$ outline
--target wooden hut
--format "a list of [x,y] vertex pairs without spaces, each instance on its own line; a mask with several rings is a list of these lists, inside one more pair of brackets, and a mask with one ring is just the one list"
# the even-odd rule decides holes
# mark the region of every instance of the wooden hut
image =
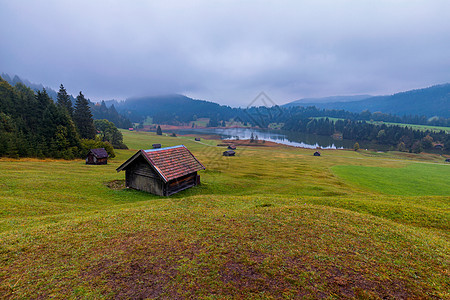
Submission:
[[321,156],[321,153],[319,151],[315,151],[317,152],[314,152],[314,156]]
[[90,150],[87,155],[86,160],[86,164],[95,165],[100,165],[107,164],[108,155],[107,151],[103,148],[98,148],[94,149],[90,149]]
[[152,144],[153,149],[161,148],[161,144]]
[[223,152],[223,156],[235,156],[235,151],[229,150]]
[[196,141],[200,141],[201,139],[196,137],[195,140]]
[[232,150],[236,150],[236,146],[234,144],[230,144],[229,146],[228,144],[228,149]]
[[127,187],[136,189],[162,196],[168,196],[191,187],[198,185],[200,182],[199,176],[197,172],[205,168],[184,145],[147,150],[140,150],[131,157],[116,170],[119,171],[125,170],[126,184]]

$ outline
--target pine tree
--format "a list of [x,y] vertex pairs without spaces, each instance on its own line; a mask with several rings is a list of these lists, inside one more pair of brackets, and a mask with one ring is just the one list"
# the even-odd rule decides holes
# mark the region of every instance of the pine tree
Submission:
[[77,98],[73,115],[73,119],[81,138],[90,139],[95,139],[96,134],[95,125],[94,127],[93,117],[89,107],[89,102],[85,98],[81,91]]
[[65,108],[71,117],[73,116],[73,108],[72,103],[70,99],[70,97],[62,84],[60,85],[60,89],[57,95],[57,103],[59,107]]
[[160,126],[158,125],[156,133],[158,135],[162,135],[162,131]]

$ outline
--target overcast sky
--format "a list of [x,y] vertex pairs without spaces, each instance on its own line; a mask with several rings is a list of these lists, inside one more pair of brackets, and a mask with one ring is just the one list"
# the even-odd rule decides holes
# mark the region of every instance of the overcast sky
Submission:
[[181,93],[188,96],[234,106],[246,106],[263,90],[275,103],[280,104],[306,97],[364,94],[386,94],[443,83],[450,82],[450,0],[363,0],[259,1],[209,0],[187,1],[156,0],[128,1],[0,0],[0,73],[16,74],[35,83],[41,83],[57,90],[61,83],[74,95],[81,91],[92,100],[123,99],[134,96],[157,95],[171,93]]

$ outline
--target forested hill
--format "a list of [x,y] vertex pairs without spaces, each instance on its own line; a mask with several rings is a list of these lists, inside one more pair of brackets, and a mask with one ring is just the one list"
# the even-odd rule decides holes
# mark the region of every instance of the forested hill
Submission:
[[253,126],[266,127],[271,123],[286,123],[302,119],[316,117],[327,117],[366,121],[378,121],[400,123],[417,124],[439,126],[448,126],[448,122],[449,118],[430,118],[422,114],[397,116],[392,114],[365,111],[361,113],[356,113],[343,110],[328,109],[324,109],[308,106],[304,107],[300,106],[280,107],[276,106],[269,108],[265,107],[239,108],[233,108],[215,103],[201,100],[197,100],[181,95],[165,95],[161,96],[134,98],[130,98],[123,102],[111,101],[107,101],[106,105],[114,107],[122,114],[126,116],[133,122],[142,122],[148,117],[152,118],[154,124],[169,124],[176,125],[185,124],[198,118],[209,118],[210,122],[209,126],[214,127],[222,121],[228,121],[231,119],[244,122]]
[[353,95],[349,96],[334,96],[318,98],[305,98],[298,100],[282,105],[284,107],[305,106],[313,106],[319,103],[325,103],[346,102],[359,101],[373,97],[374,96],[368,95]]
[[291,106],[296,104],[299,106],[314,106],[325,109],[335,109],[344,110],[352,112],[360,112],[367,110],[372,112],[379,111],[383,113],[387,113],[401,116],[406,115],[424,115],[429,117],[436,116],[450,118],[450,83],[438,85],[427,88],[413,90],[386,96],[377,96],[357,101],[341,102],[331,102],[323,103],[315,102],[307,103],[303,101],[295,101],[287,104],[284,106]]
[[114,157],[113,147],[120,148],[126,148],[123,142],[121,133],[114,124],[106,120],[93,120],[89,103],[82,93],[78,95],[74,106],[62,84],[57,94],[57,102],[53,101],[47,93],[46,89],[35,91],[18,81],[13,87],[0,76],[0,157],[5,156],[14,158],[25,157],[48,157],[69,159],[85,157],[89,150],[93,148],[105,148],[110,156]]
[[[45,88],[46,91],[48,95],[54,101],[58,100],[57,99],[57,93],[56,91],[49,87],[45,87],[41,84],[32,83],[26,79],[23,79],[16,75],[12,76],[13,77],[5,73],[1,73],[1,77],[12,86],[14,86],[18,83],[20,83],[30,88],[36,92],[41,91]],[[69,95],[71,99],[72,103],[75,103],[75,98],[71,95]]]
[[[115,109],[114,105],[106,106],[104,100],[100,103],[96,104],[87,99],[94,119],[106,119],[114,123],[116,127],[123,128],[128,128],[132,126],[132,125],[129,119],[119,114]],[[57,91],[56,91],[49,87],[45,87],[41,84],[32,83],[26,79],[23,79],[16,75],[11,76],[2,72],[1,78],[7,82],[12,86],[14,86],[17,84],[21,84],[29,88],[35,92],[41,92],[45,89],[46,93],[53,101],[57,102]],[[72,95],[68,94],[68,96],[73,106],[77,100]]]
[[134,122],[138,122],[150,115],[153,119],[154,123],[165,123],[169,122],[173,124],[178,122],[183,123],[189,122],[197,117],[216,118],[227,120],[236,116],[235,109],[228,106],[223,106],[216,103],[202,100],[196,100],[183,95],[174,94],[172,95],[154,96],[150,97],[130,98],[122,102],[115,102],[116,109]]

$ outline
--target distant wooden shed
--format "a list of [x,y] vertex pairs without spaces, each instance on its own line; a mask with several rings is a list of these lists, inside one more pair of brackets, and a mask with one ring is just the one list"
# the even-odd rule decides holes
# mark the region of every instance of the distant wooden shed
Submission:
[[103,148],[98,148],[94,149],[90,149],[90,150],[87,155],[86,160],[86,164],[95,165],[100,165],[107,164],[108,155],[107,151]]
[[152,144],[153,149],[161,148],[161,144]]
[[196,137],[195,140],[196,141],[200,141],[201,139]]
[[180,145],[171,147],[147,150],[140,150],[131,157],[115,170],[120,171],[125,170],[126,184],[127,187],[148,192],[162,196],[168,196],[199,184],[200,180],[199,176],[197,172],[205,168],[184,145]]
[[235,151],[229,150],[223,152],[223,156],[235,156]]
[[321,156],[321,153],[319,151],[315,151],[317,152],[314,152],[314,156]]
[[228,144],[228,149],[232,150],[236,150],[236,146],[234,144],[230,144],[229,146]]

